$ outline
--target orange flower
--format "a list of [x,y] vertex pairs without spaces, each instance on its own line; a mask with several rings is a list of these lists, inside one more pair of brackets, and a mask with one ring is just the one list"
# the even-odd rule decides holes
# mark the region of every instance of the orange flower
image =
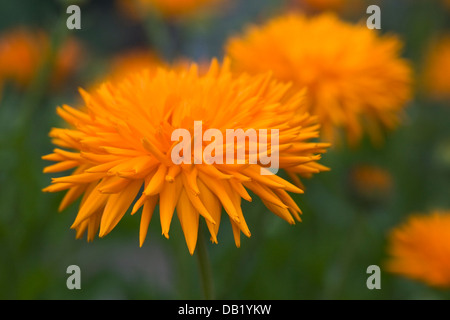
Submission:
[[81,45],[79,41],[72,37],[69,37],[58,50],[51,81],[53,86],[56,87],[60,86],[70,75],[74,73],[81,60],[80,58],[83,54]]
[[48,44],[45,35],[41,32],[34,33],[34,35],[22,29],[14,30],[1,36],[0,41],[0,79],[4,80],[9,79],[22,86],[28,85],[31,81],[42,62],[43,51],[47,51]]
[[427,56],[425,67],[425,73],[424,77],[425,85],[428,94],[437,97],[446,98],[450,97],[450,81],[448,76],[450,72],[450,36],[447,35],[432,45],[432,46]]
[[[303,193],[303,190],[276,175],[262,175],[265,164],[249,162],[251,148],[247,145],[245,152],[247,161],[242,163],[186,163],[176,164],[171,155],[178,142],[171,141],[174,130],[182,128],[195,133],[194,121],[202,121],[204,128],[215,128],[225,135],[226,129],[279,129],[279,169],[290,169],[292,174],[307,175],[328,169],[316,162],[328,144],[308,142],[310,138],[318,136],[313,117],[301,111],[303,104],[302,94],[286,97],[289,86],[274,81],[269,74],[254,76],[232,74],[227,60],[222,67],[214,59],[207,73],[199,74],[194,63],[189,70],[173,70],[162,68],[153,76],[147,71],[130,74],[120,82],[105,83],[93,93],[81,91],[87,111],[78,110],[65,105],[56,109],[58,114],[73,127],[67,129],[55,128],[49,133],[58,148],[43,158],[57,163],[45,168],[44,172],[57,172],[76,168],[71,175],[55,178],[44,191],[54,192],[68,190],[58,209],[62,210],[82,195],[80,207],[72,228],[76,229],[78,239],[87,230],[89,240],[93,240],[98,230],[101,238],[109,233],[119,222],[131,205],[133,215],[142,207],[140,243],[142,247],[155,206],[158,202],[162,232],[167,238],[175,207],[183,230],[190,253],[195,250],[200,216],[205,219],[212,241],[216,242],[223,206],[231,222],[236,245],[240,246],[240,231],[250,237],[250,232],[241,209],[241,199],[252,201],[247,189],[258,195],[270,210],[290,223],[300,219],[300,209],[287,192]],[[195,141],[192,154],[183,151],[183,158],[191,159],[199,148],[205,152],[207,145],[203,143],[198,146]],[[215,156],[228,145],[218,143]],[[258,143],[258,152],[264,145]],[[268,136],[263,144],[269,143]]]
[[399,57],[400,41],[394,36],[379,36],[375,30],[370,30],[364,25],[353,25],[342,21],[332,14],[324,14],[309,18],[298,14],[291,14],[275,18],[261,27],[252,26],[243,35],[231,38],[226,45],[226,52],[231,58],[235,70],[257,73],[271,70],[276,78],[284,81],[293,82],[296,90],[307,87],[310,101],[309,108],[311,113],[318,116],[326,140],[334,140],[341,130],[345,130],[349,141],[354,144],[360,141],[366,129],[375,141],[381,140],[381,129],[386,128],[392,129],[398,125],[402,109],[411,96],[411,70],[408,63]]
[[[29,85],[32,80],[36,75],[42,65],[49,55],[50,45],[47,35],[41,31],[33,32],[23,29],[16,29],[3,34],[0,38],[0,83],[9,80],[22,87]],[[75,69],[79,56],[81,52],[79,43],[72,38],[65,42],[56,55],[55,64],[51,80],[53,86],[58,86]]]
[[390,272],[423,282],[429,285],[444,288],[450,288],[450,211],[434,211],[427,215],[411,215],[406,222],[392,230],[389,237],[389,245],[388,249],[390,257],[387,263],[387,268]]

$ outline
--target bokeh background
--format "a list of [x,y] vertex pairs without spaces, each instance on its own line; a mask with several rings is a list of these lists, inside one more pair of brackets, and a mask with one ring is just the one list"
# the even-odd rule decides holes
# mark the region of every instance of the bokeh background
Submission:
[[[50,194],[41,192],[55,175],[43,174],[42,170],[48,163],[40,158],[53,150],[48,134],[50,128],[62,124],[55,111],[56,106],[67,104],[75,106],[80,102],[78,87],[88,88],[105,75],[114,58],[132,48],[150,48],[169,62],[180,57],[201,61],[223,56],[223,45],[228,37],[242,30],[247,24],[262,22],[286,10],[303,10],[288,0],[226,0],[214,10],[168,21],[153,15],[140,18],[125,10],[117,1],[49,1],[0,1],[0,36],[19,27],[40,30],[49,36],[51,47],[56,48],[68,37],[76,39],[80,46],[71,65],[71,72],[53,86],[49,78],[51,63],[45,64],[28,84],[20,86],[7,79],[1,79],[0,112],[0,299],[203,299],[196,256],[189,255],[178,219],[173,219],[169,240],[161,235],[158,215],[154,215],[145,244],[141,249],[138,241],[139,219],[128,214],[108,236],[89,242],[75,239],[75,231],[70,229],[78,206],[73,205],[60,214],[57,209],[63,193]],[[396,33],[404,40],[403,56],[411,60],[415,74],[414,98],[406,109],[407,117],[400,127],[388,135],[385,145],[375,147],[366,141],[358,148],[331,148],[321,162],[333,169],[305,181],[306,194],[294,196],[303,211],[302,222],[292,226],[267,211],[259,200],[243,204],[243,210],[252,234],[251,238],[241,237],[241,248],[235,247],[230,224],[222,223],[217,245],[208,243],[216,297],[220,299],[449,299],[450,292],[390,274],[384,270],[388,232],[411,213],[450,208],[450,103],[448,98],[436,98],[424,90],[423,79],[428,52],[437,39],[450,31],[450,6],[443,1],[427,0],[365,1],[361,0],[338,12],[344,20],[355,22],[368,17],[365,11],[369,4],[379,4],[382,14],[382,33]],[[81,30],[66,30],[66,7],[77,3],[81,9]],[[366,287],[367,267],[375,264],[381,267],[381,290],[370,290]],[[68,290],[66,268],[73,263],[81,268],[81,290]]]

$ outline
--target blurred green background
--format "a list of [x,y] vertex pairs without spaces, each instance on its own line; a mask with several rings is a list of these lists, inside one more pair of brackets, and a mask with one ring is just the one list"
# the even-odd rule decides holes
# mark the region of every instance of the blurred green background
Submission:
[[[127,215],[107,237],[89,242],[75,239],[75,232],[69,228],[76,216],[77,206],[73,205],[62,213],[56,211],[64,193],[42,193],[41,189],[47,186],[54,174],[43,174],[42,170],[48,163],[40,158],[54,149],[47,134],[51,127],[62,125],[55,111],[56,106],[63,104],[75,105],[79,100],[78,87],[88,86],[107,69],[108,61],[123,50],[140,46],[152,46],[168,59],[183,56],[198,60],[222,56],[224,40],[230,35],[241,30],[247,23],[263,21],[281,12],[289,2],[276,0],[228,0],[225,9],[167,25],[159,19],[136,21],[128,18],[119,12],[114,1],[0,1],[0,34],[22,25],[46,30],[57,46],[59,38],[69,35],[76,37],[83,45],[83,58],[75,73],[57,90],[52,90],[45,84],[45,69],[30,86],[20,89],[5,81],[0,102],[0,299],[203,299],[196,256],[189,255],[178,219],[174,216],[169,240],[161,235],[158,214],[154,215],[145,244],[141,249],[138,241],[139,217]],[[251,239],[241,235],[241,247],[236,249],[229,223],[224,219],[219,232],[218,245],[208,243],[216,296],[220,299],[449,299],[450,292],[432,288],[420,283],[389,274],[382,269],[386,256],[386,234],[412,212],[424,212],[437,208],[450,208],[450,101],[432,99],[421,91],[420,81],[416,81],[415,97],[406,110],[407,120],[396,130],[388,135],[385,145],[376,148],[366,141],[360,148],[331,149],[323,158],[322,163],[332,168],[331,172],[322,173],[309,180],[304,180],[307,192],[294,198],[303,211],[303,222],[291,226],[271,213],[256,199],[251,203],[243,203],[243,210],[252,234]],[[393,1],[371,1],[344,19],[355,21],[368,18],[365,9],[368,4],[379,4],[382,12],[382,33],[393,32],[399,34],[405,42],[404,56],[412,60],[418,80],[422,71],[426,50],[433,39],[450,28],[450,8],[445,9],[440,1],[397,0]],[[393,182],[389,192],[375,195],[362,192],[352,180],[352,171],[360,165],[373,165],[387,171]],[[68,15],[65,10],[69,4],[80,4],[82,30],[68,31],[65,25]],[[81,290],[68,290],[66,286],[66,268],[73,263],[81,268]],[[381,290],[368,290],[366,268],[374,264],[381,266]],[[167,39],[163,36],[167,31],[177,39]]]

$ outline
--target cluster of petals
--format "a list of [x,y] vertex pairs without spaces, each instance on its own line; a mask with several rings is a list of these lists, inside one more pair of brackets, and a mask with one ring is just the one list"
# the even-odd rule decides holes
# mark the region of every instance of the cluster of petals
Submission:
[[[256,75],[232,72],[228,58],[221,64],[214,58],[207,70],[199,72],[196,63],[187,68],[160,68],[156,71],[144,70],[129,74],[120,81],[106,81],[89,92],[80,90],[84,103],[80,109],[65,105],[57,108],[57,113],[67,123],[67,127],[51,129],[50,136],[57,149],[42,158],[56,163],[43,169],[47,174],[72,170],[71,174],[55,177],[44,191],[53,192],[68,190],[58,209],[63,210],[76,200],[81,198],[77,215],[72,226],[81,238],[86,232],[89,242],[98,234],[101,238],[112,231],[129,209],[133,215],[140,210],[140,246],[144,243],[151,218],[158,207],[162,234],[167,238],[174,213],[178,216],[190,254],[195,250],[200,222],[204,219],[212,239],[216,244],[223,208],[231,224],[236,245],[240,246],[240,233],[250,237],[250,231],[241,208],[241,200],[252,201],[256,194],[270,211],[292,224],[300,218],[301,211],[289,193],[304,193],[298,179],[328,169],[317,162],[330,144],[315,141],[319,134],[317,119],[305,111],[304,92],[292,94],[289,84],[275,80],[269,72]],[[171,158],[171,150],[179,143],[171,140],[174,129],[182,128],[192,132],[194,121],[202,121],[204,130],[214,128],[223,132],[227,129],[279,129],[279,169],[287,172],[297,180],[292,183],[276,174],[262,174],[266,165],[258,163],[193,164],[175,164]]]
[[226,52],[231,57],[234,69],[254,73],[271,70],[279,80],[292,82],[297,89],[307,87],[310,113],[317,116],[322,127],[324,141],[337,142],[341,133],[346,133],[347,139],[353,145],[359,143],[365,133],[368,133],[374,142],[381,142],[385,129],[393,129],[401,122],[403,110],[411,96],[412,70],[408,61],[400,56],[402,44],[399,38],[394,35],[381,35],[375,30],[368,29],[365,23],[355,24],[345,22],[331,12],[309,17],[299,13],[292,13],[276,17],[262,25],[252,25],[242,34],[235,35],[226,43]]
[[426,214],[416,214],[409,216],[407,220],[395,228],[390,232],[388,246],[389,258],[385,265],[390,272],[425,283],[431,286],[442,288],[450,288],[450,212],[443,210],[436,210]]

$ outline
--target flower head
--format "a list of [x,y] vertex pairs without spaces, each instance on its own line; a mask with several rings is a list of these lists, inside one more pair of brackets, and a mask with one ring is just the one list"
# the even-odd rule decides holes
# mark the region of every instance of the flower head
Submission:
[[39,32],[34,35],[22,29],[18,29],[4,34],[0,40],[0,79],[10,79],[23,87],[29,83],[42,62],[42,52],[48,50],[45,36],[43,33]]
[[290,14],[285,16],[278,17],[259,27],[253,25],[241,36],[236,36],[230,39],[226,46],[227,53],[231,58],[235,69],[255,73],[271,70],[277,79],[293,82],[296,89],[307,87],[310,101],[309,108],[311,114],[317,115],[322,126],[325,139],[334,139],[338,131],[345,129],[350,142],[357,143],[361,138],[365,129],[370,133],[373,139],[380,138],[381,128],[394,128],[399,121],[399,116],[410,95],[411,70],[407,62],[399,57],[400,41],[394,36],[379,36],[375,30],[370,30],[364,25],[353,25],[342,21],[332,14],[323,14],[309,18],[299,14]]
[[389,251],[390,257],[387,263],[387,268],[390,272],[427,283],[432,286],[450,288],[450,211],[434,211],[427,215],[423,215],[418,214],[410,216],[406,222],[392,230],[389,237]]
[[424,80],[426,89],[428,94],[435,97],[450,98],[450,82],[448,76],[450,72],[450,36],[447,35],[432,45],[426,59]]
[[[93,92],[81,91],[85,104],[84,109],[78,110],[66,105],[57,108],[57,113],[72,127],[51,129],[50,135],[58,148],[43,158],[57,163],[44,168],[44,172],[56,172],[74,169],[71,175],[55,178],[44,191],[54,192],[68,190],[60,206],[61,211],[78,198],[82,198],[77,216],[72,226],[80,238],[87,229],[87,240],[93,240],[97,231],[102,238],[115,227],[130,207],[132,215],[142,208],[140,231],[140,246],[144,241],[150,220],[158,202],[162,234],[168,237],[170,225],[175,209],[183,230],[189,250],[192,254],[196,245],[200,216],[205,219],[212,241],[216,242],[223,207],[230,220],[236,244],[240,246],[240,233],[251,236],[241,208],[241,199],[252,200],[248,190],[259,196],[271,211],[291,223],[300,219],[300,209],[287,192],[303,193],[302,189],[274,174],[264,175],[268,163],[250,162],[252,146],[246,144],[244,162],[214,162],[198,161],[211,144],[196,140],[196,121],[202,121],[201,137],[205,135],[208,128],[225,136],[227,129],[278,129],[278,160],[280,169],[289,169],[291,174],[310,175],[327,169],[316,162],[329,144],[309,141],[318,135],[315,118],[303,111],[303,95],[299,94],[287,96],[289,86],[272,79],[270,74],[251,76],[244,74],[236,75],[231,72],[227,59],[222,66],[214,59],[208,71],[199,73],[195,64],[185,70],[160,69],[152,76],[148,70],[131,74],[119,82],[106,82]],[[181,141],[172,138],[176,129],[194,133],[192,152],[177,149]],[[274,152],[271,134],[258,135],[258,152],[269,145],[268,153]],[[215,140],[213,156],[220,156],[229,144]],[[176,163],[173,159],[174,149],[188,162]],[[186,143],[191,148],[191,139]]]
[[[7,32],[0,37],[0,84],[6,81],[12,81],[17,85],[23,87],[29,85],[50,53],[50,42],[48,37],[43,31],[36,31],[32,32],[23,28],[19,28]],[[70,37],[61,47],[56,54],[54,68],[51,79],[52,85],[57,86],[63,80],[73,71],[81,51],[79,42]]]

